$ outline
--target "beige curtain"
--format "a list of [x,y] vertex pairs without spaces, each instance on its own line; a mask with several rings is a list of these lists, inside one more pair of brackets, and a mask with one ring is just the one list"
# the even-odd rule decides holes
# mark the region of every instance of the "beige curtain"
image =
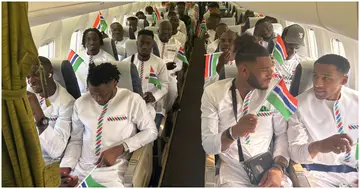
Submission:
[[32,64],[39,64],[37,57],[38,53],[32,37],[28,20],[28,3],[18,2],[2,2],[2,187],[43,187],[47,186],[52,187],[58,186],[60,181],[58,169],[59,164],[57,163],[47,166],[45,166],[41,151],[38,135],[34,123],[30,106],[26,94],[26,76]]

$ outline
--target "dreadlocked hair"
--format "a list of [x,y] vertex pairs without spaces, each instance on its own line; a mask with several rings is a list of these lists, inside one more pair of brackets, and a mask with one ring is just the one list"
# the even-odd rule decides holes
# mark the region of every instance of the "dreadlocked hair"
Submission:
[[85,30],[82,37],[82,45],[85,49],[86,48],[85,44],[86,40],[86,35],[90,32],[95,32],[98,36],[100,40],[100,45],[102,46],[104,44],[103,39],[103,35],[98,29],[94,28],[89,28]]
[[260,57],[269,56],[271,56],[270,55],[267,49],[260,45],[255,37],[251,35],[246,34],[236,38],[235,49],[236,54],[235,59],[237,65],[242,63],[243,62],[251,62],[256,61],[256,58]]
[[92,85],[93,86],[98,86],[102,84],[107,84],[112,81],[115,80],[117,83],[119,80],[121,75],[116,65],[111,64],[111,63],[106,62],[98,65],[93,64],[95,63],[90,63],[89,66],[89,70],[87,78],[87,83]]

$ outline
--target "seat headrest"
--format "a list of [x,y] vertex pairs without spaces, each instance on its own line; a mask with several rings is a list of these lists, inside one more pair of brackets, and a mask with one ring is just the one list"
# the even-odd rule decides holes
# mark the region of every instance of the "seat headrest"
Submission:
[[142,29],[144,29],[145,25],[144,27],[144,21],[146,20],[142,19],[139,19],[138,22],[138,27]]
[[313,72],[314,61],[304,61],[297,65],[295,72],[294,77],[291,84],[290,88],[290,92],[293,96],[297,96],[305,91],[309,89],[313,86],[312,78]]
[[225,18],[221,18],[221,21],[219,22],[227,24],[229,26],[234,26],[236,23],[236,18],[234,17],[229,17]]
[[239,35],[241,35],[241,25],[230,25],[232,26],[228,26],[229,30],[231,30],[235,32]]
[[67,60],[54,59],[50,59],[53,69],[53,77],[56,82],[57,82],[68,91],[68,93],[72,95],[75,99],[79,98],[81,95],[76,76],[73,70],[71,63]]
[[101,49],[113,56],[116,59],[114,60],[118,60],[118,55],[115,43],[115,40],[114,39],[106,38],[104,39],[103,40],[104,44],[101,47]]
[[273,25],[274,32],[280,35],[282,35],[283,30],[283,26],[281,24],[277,23],[273,23],[272,25]]
[[145,27],[145,29],[153,31],[154,34],[158,34],[159,27],[155,26],[147,26],[149,27]]
[[238,71],[236,66],[232,65],[225,65],[223,69],[224,69],[225,76],[226,80],[228,78],[235,78],[237,74]]
[[249,17],[250,27],[250,28],[255,27],[256,22],[261,19],[263,18],[261,17]]
[[128,57],[136,53],[137,53],[137,46],[136,41],[138,40],[128,39],[125,43],[126,53],[126,57]]
[[124,35],[122,36],[127,37],[131,36],[129,34],[129,26],[123,26]]
[[148,22],[153,22],[154,21],[152,15],[146,15],[146,20],[150,21]]

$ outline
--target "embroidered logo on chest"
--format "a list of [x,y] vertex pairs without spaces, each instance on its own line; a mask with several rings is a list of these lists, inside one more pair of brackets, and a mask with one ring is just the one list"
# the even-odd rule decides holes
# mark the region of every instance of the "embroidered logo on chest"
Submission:
[[49,121],[56,121],[57,119],[57,117],[53,117],[51,116],[47,118]]
[[124,121],[128,119],[127,116],[110,116],[112,117],[107,117],[107,121]]
[[359,128],[358,124],[353,124],[355,125],[348,125],[348,127],[350,130],[354,130]]
[[261,111],[263,112],[258,112],[257,115],[259,117],[267,117],[272,115],[272,112],[270,111]]

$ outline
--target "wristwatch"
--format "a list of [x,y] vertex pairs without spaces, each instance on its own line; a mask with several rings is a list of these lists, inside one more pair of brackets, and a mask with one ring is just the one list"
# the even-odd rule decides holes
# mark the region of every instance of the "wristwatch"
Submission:
[[237,139],[233,137],[232,132],[232,127],[229,127],[226,131],[226,136],[231,140],[235,140]]
[[280,162],[278,162],[273,165],[279,165],[280,166],[282,171],[283,171],[283,174],[287,173],[286,172],[287,166],[284,164]]
[[41,120],[36,123],[37,127],[49,126],[48,125],[49,123],[49,119],[47,117],[43,117]]

